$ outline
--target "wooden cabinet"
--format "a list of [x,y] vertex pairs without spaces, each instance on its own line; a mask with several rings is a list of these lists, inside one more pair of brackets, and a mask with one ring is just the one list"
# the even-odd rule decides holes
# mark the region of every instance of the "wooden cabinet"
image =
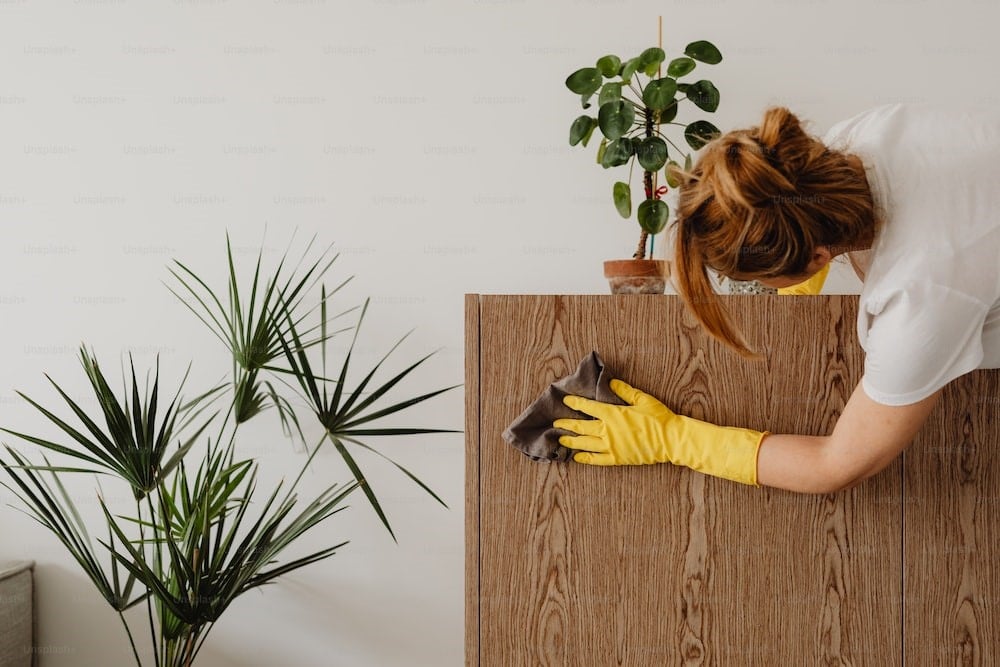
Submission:
[[654,395],[679,413],[716,423],[782,433],[829,434],[864,371],[864,354],[856,339],[857,296],[721,295],[728,309],[753,346],[768,355],[761,363],[742,359],[708,337],[676,296],[555,296],[466,295],[466,546],[466,664],[503,667],[549,665],[580,667],[674,665],[903,665],[958,664],[990,664],[1000,643],[1000,576],[994,563],[1000,468],[996,462],[1000,378],[997,371],[976,371],[951,384],[911,447],[879,475],[838,494],[810,495],[739,484],[671,465],[603,467],[532,461],[503,441],[499,434],[551,382],[570,373],[587,353],[595,349],[617,376]]

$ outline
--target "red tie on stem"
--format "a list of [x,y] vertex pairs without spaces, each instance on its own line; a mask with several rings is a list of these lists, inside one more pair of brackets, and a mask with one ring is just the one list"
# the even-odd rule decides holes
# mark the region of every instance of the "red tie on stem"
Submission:
[[[652,196],[656,199],[660,199],[660,198],[669,191],[666,185],[660,185],[655,191]],[[648,198],[650,197],[649,190],[648,192],[648,188],[646,192]]]

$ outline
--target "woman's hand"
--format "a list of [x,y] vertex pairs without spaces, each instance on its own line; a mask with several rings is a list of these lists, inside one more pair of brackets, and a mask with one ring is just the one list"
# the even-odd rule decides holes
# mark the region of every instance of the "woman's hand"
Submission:
[[571,449],[580,450],[573,457],[575,462],[596,465],[628,465],[651,464],[671,461],[669,453],[669,427],[671,420],[678,416],[654,397],[638,390],[617,379],[610,381],[610,389],[629,405],[623,406],[610,404],[572,395],[564,397],[563,401],[568,407],[591,416],[596,419],[560,419],[553,422],[553,427],[581,434],[576,436],[563,435],[559,439],[560,444]]
[[558,441],[564,446],[577,451],[572,459],[577,462],[594,465],[636,465],[668,462],[685,466],[704,473],[757,486],[757,456],[761,441],[769,432],[742,428],[721,426],[676,414],[657,399],[614,378],[610,383],[611,390],[629,405],[619,406],[570,395],[562,399],[567,406],[591,416],[596,419],[558,419],[553,422],[553,427],[570,431],[580,435],[562,435]]

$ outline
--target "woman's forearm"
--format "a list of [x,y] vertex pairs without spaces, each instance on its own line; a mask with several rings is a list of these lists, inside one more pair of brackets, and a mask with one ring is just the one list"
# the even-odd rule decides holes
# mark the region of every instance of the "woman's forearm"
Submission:
[[829,436],[813,436],[790,434],[767,434],[760,443],[757,462],[757,484],[802,493],[811,493],[815,494],[830,493],[839,490],[841,480],[835,479],[826,461],[824,450]]

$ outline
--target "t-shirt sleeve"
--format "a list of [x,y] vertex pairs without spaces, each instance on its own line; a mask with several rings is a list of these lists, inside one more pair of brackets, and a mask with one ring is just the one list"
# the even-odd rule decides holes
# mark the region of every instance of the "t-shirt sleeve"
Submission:
[[903,106],[903,103],[889,102],[865,109],[847,118],[842,119],[834,123],[821,137],[821,142],[828,147],[840,150],[854,150],[859,138],[863,144],[871,137],[877,137],[882,138],[886,133],[886,122],[896,110]]
[[870,318],[865,348],[866,356],[862,388],[871,399],[886,405],[907,405],[924,399],[953,380],[978,367],[983,359],[982,330],[989,308],[978,299],[948,287],[930,282],[912,282],[890,291],[876,315],[865,315]]

